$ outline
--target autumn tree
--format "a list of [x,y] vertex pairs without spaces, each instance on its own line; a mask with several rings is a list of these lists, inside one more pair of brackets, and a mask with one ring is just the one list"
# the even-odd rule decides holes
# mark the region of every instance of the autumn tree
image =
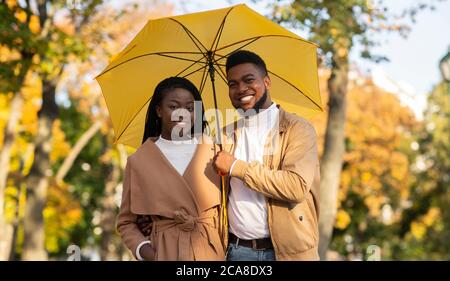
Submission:
[[122,174],[126,161],[127,154],[131,151],[121,145],[113,143],[114,138],[111,124],[107,115],[107,109],[98,84],[93,79],[108,62],[115,53],[116,55],[150,18],[165,16],[171,13],[173,6],[157,1],[149,3],[138,5],[133,4],[114,7],[105,5],[98,13],[91,18],[89,25],[84,28],[80,37],[91,51],[86,60],[75,59],[68,64],[60,82],[68,96],[65,104],[60,109],[60,115],[61,125],[70,145],[70,150],[65,158],[52,166],[55,176],[56,185],[67,185],[71,192],[73,197],[78,198],[81,206],[81,218],[77,225],[66,229],[68,237],[54,242],[51,255],[65,254],[64,249],[72,242],[83,248],[99,249],[101,260],[117,260],[128,254],[116,232],[115,225],[115,219],[118,209],[117,199],[121,191]]
[[[358,43],[362,48],[361,57],[376,61],[384,60],[383,57],[372,53],[371,48],[378,43],[373,41],[373,33],[387,30],[405,32],[407,27],[390,15],[384,1],[368,1],[346,0],[334,1],[296,0],[287,2],[278,0],[273,6],[272,16],[275,22],[288,25],[306,31],[310,40],[318,44],[323,65],[331,69],[331,74],[327,82],[327,87],[329,92],[328,107],[328,118],[325,137],[324,150],[321,160],[321,208],[319,224],[320,238],[319,253],[322,259],[326,259],[326,252],[330,243],[337,210],[338,191],[345,150],[345,126],[347,102],[349,63],[349,54]],[[415,16],[418,10],[432,6],[433,2],[420,3],[405,11],[404,16]]]
[[[337,206],[337,214],[334,226],[334,235],[330,248],[346,259],[364,259],[368,245],[376,245],[383,249],[383,258],[389,258],[398,236],[395,224],[400,222],[402,218],[402,213],[410,199],[410,190],[413,171],[409,168],[415,160],[416,153],[412,148],[419,123],[409,108],[404,107],[396,96],[379,88],[367,77],[359,75],[349,80],[348,103],[348,112],[346,116],[345,139],[345,153],[343,157],[343,168],[339,186]],[[325,134],[326,116],[320,116],[313,120],[321,137]],[[324,99],[328,97],[328,91],[324,89]]]
[[22,90],[27,80],[26,78],[36,59],[38,54],[44,52],[45,46],[45,42],[38,35],[40,29],[39,24],[39,18],[30,12],[30,8],[27,2],[25,7],[19,6],[16,1],[2,1],[0,4],[0,93],[2,97],[9,105],[10,111],[9,110],[7,121],[2,133],[3,139],[0,154],[0,191],[0,260],[6,260],[11,250],[11,240],[13,236],[13,225],[7,220],[5,220],[4,206],[5,191],[8,174],[10,170],[9,161],[11,154],[12,147],[17,135],[17,128],[24,103],[24,99]]
[[[81,1],[83,10],[78,11],[65,9],[66,1],[51,1],[37,0],[35,1],[2,1],[1,8],[3,25],[2,34],[2,42],[7,42],[21,53],[19,72],[32,62],[36,65],[35,71],[40,75],[42,82],[42,106],[38,113],[38,127],[35,142],[34,161],[27,178],[27,200],[24,224],[24,232],[23,259],[46,259],[46,254],[44,248],[44,226],[42,213],[45,205],[50,163],[49,156],[51,145],[51,134],[53,123],[58,114],[55,98],[56,85],[70,54],[82,56],[85,49],[75,35],[89,21],[89,17],[95,12],[95,8],[102,2],[96,0],[88,1]],[[70,17],[74,32],[70,33],[62,28],[57,16]],[[13,83],[14,87],[20,87],[20,83]],[[32,22],[35,30],[29,30]],[[3,67],[2,71],[7,72],[8,67]],[[10,76],[16,73],[6,73]],[[40,43],[36,48],[36,42]]]
[[450,214],[449,210],[450,200],[450,161],[449,157],[450,145],[450,82],[443,81],[434,87],[429,96],[427,106],[415,146],[417,147],[419,155],[413,167],[415,174],[411,189],[411,205],[402,215],[402,219],[399,223],[399,240],[394,257],[398,259],[441,260],[448,260],[450,251]]

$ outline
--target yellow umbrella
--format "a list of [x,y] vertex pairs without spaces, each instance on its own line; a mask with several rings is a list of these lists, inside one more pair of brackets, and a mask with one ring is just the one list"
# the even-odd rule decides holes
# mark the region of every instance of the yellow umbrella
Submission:
[[188,78],[200,89],[206,110],[216,108],[222,111],[233,108],[229,100],[225,71],[225,62],[228,55],[237,50],[244,49],[255,52],[265,60],[272,82],[270,93],[273,100],[284,107],[287,111],[295,113],[306,118],[310,118],[323,110],[319,91],[316,52],[317,46],[276,24],[242,4],[227,8],[178,16],[150,20],[125,49],[116,56],[106,68],[96,78],[101,87],[110,115],[115,133],[115,141],[138,148],[141,144],[148,105],[156,85],[162,80],[171,76],[180,76]]

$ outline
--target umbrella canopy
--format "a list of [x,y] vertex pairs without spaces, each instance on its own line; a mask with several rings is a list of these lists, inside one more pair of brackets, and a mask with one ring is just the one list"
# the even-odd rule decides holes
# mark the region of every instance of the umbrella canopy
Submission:
[[[96,78],[101,87],[110,115],[115,134],[115,141],[138,148],[141,145],[147,109],[155,87],[163,79],[173,76],[185,77],[191,81],[199,88],[206,110],[216,107],[225,114],[225,109],[233,109],[228,96],[228,88],[226,80],[225,65],[227,56],[236,50],[243,49],[257,53],[266,63],[272,82],[270,93],[273,100],[284,107],[288,111],[309,119],[323,110],[319,91],[317,67],[317,45],[306,40],[276,24],[242,4],[227,8],[178,16],[150,20],[131,42],[110,63]],[[215,82],[213,82],[210,74],[214,74]]]

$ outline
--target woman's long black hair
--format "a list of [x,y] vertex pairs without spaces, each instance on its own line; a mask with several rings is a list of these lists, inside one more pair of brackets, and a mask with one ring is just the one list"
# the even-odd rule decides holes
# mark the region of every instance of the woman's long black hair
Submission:
[[[202,133],[204,132],[207,126],[207,122],[203,120],[204,112],[204,108],[200,93],[194,84],[187,79],[182,77],[170,77],[163,80],[156,86],[147,111],[146,118],[144,133],[142,141],[143,144],[149,137],[158,137],[161,133],[161,121],[156,112],[156,107],[160,104],[164,97],[165,93],[176,88],[181,88],[186,90],[190,92],[193,96],[195,101],[200,101],[202,104],[202,112],[201,116],[196,115],[195,121],[193,122],[198,122],[198,117],[201,117],[202,126],[201,127]],[[192,136],[193,135],[198,132],[194,132],[195,126],[193,126],[191,132]]]

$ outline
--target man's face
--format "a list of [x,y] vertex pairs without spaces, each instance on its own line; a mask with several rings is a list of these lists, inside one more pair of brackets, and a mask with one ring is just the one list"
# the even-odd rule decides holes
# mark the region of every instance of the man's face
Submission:
[[[229,96],[232,104],[235,108],[239,108],[245,111],[254,108],[256,103],[262,98],[266,90],[270,87],[270,78],[262,73],[262,71],[255,65],[251,63],[243,63],[233,67],[228,71],[227,75],[229,90]],[[267,108],[271,104],[270,98],[267,98],[263,105],[259,105],[262,109]]]

